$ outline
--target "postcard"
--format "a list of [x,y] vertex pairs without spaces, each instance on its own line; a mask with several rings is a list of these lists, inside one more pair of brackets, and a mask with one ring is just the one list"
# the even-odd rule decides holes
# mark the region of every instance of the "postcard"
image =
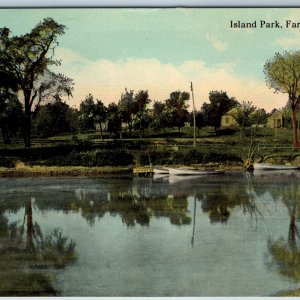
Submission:
[[299,145],[300,111],[300,8],[6,8],[1,8],[0,14],[0,296],[123,297],[300,296],[300,245],[299,241],[300,201],[300,158]]

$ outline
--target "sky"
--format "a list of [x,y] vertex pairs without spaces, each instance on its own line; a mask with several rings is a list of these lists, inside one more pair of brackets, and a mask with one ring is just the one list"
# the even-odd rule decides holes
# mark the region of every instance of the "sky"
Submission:
[[[102,100],[106,105],[111,102],[118,102],[125,89],[137,91],[144,89],[149,90],[150,100],[162,101],[168,98],[170,93],[175,90],[190,91],[190,81],[193,81],[196,109],[200,110],[203,103],[208,101],[209,92],[213,90],[224,91],[231,97],[235,97],[239,102],[250,101],[259,108],[264,108],[268,111],[285,106],[288,99],[286,94],[276,94],[266,86],[263,70],[264,63],[278,52],[300,50],[300,28],[286,28],[286,20],[300,23],[300,8],[148,8],[135,9],[131,8],[63,8],[49,9],[44,8],[28,9],[18,9],[0,9],[0,27],[8,27],[14,35],[25,34],[46,17],[50,17],[67,27],[66,33],[58,38],[59,44],[55,51],[55,58],[61,59],[62,64],[55,70],[75,80],[73,99],[66,100],[68,104],[76,106],[90,93],[97,99]],[[230,22],[257,22],[257,28],[230,28]],[[278,21],[283,28],[260,28],[260,21],[272,22]]]

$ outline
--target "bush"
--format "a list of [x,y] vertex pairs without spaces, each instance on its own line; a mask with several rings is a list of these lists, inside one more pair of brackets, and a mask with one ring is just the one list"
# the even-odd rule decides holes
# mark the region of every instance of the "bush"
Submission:
[[61,156],[57,156],[53,158],[48,159],[42,162],[44,165],[67,166],[125,166],[133,164],[133,155],[124,150],[120,150],[98,150],[81,152],[73,151],[66,156],[65,157]]
[[230,128],[223,128],[225,129],[221,129],[217,130],[216,134],[217,136],[228,135],[234,135],[236,133],[236,129]]
[[6,158],[0,157],[0,167],[3,167],[12,168],[16,165],[15,164],[14,160],[10,159],[11,158]]
[[146,165],[150,163],[150,162],[154,165],[162,165],[183,164],[187,165],[204,163],[215,162],[222,162],[229,161],[242,162],[242,159],[238,156],[234,154],[227,153],[222,151],[223,152],[212,151],[208,149],[199,150],[197,149],[192,149],[184,151],[157,150],[143,153],[139,156],[138,160],[141,165]]

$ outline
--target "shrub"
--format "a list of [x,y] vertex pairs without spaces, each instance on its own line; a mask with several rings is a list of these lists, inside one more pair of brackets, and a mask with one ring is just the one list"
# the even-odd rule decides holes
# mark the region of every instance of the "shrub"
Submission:
[[124,150],[116,150],[97,150],[81,152],[78,152],[74,150],[70,153],[64,157],[62,156],[57,156],[53,158],[50,158],[42,162],[45,165],[68,166],[125,166],[133,164],[133,155]]
[[13,159],[9,158],[0,157],[0,167],[2,167],[13,168],[15,165],[15,163]]

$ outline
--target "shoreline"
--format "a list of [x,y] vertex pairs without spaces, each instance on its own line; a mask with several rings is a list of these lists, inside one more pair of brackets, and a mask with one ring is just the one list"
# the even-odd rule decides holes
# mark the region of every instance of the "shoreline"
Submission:
[[[113,166],[90,167],[82,166],[45,166],[41,165],[31,166],[27,166],[22,163],[18,163],[15,167],[11,168],[5,167],[0,167],[0,178],[7,177],[36,177],[40,176],[47,177],[92,177],[106,175],[118,175],[127,174],[133,175],[133,166]],[[212,163],[196,165],[191,166],[204,170],[213,170],[234,171],[238,171],[245,170],[243,166],[236,164],[232,164],[220,163],[216,164]],[[180,167],[178,166],[171,166],[174,167]]]
[[38,176],[49,177],[92,177],[113,174],[111,175],[120,174],[131,174],[133,169],[129,166],[130,167],[108,167],[110,166],[102,167],[94,167],[72,166],[65,167],[55,166],[23,166],[19,167],[12,168],[0,167],[0,178],[11,177],[40,177]]

